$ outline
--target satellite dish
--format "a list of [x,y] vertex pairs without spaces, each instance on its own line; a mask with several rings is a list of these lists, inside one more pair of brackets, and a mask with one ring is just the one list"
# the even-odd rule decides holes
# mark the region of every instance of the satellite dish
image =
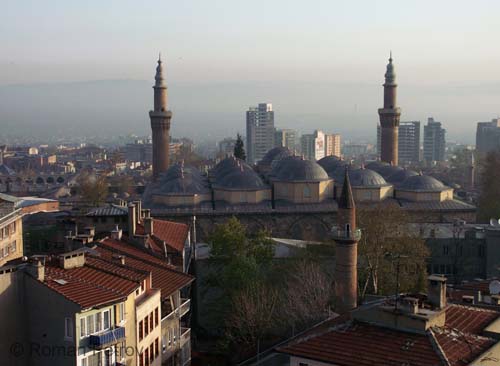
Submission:
[[497,226],[498,224],[498,223],[497,219],[493,218],[491,218],[490,221],[490,226]]
[[500,226],[500,219],[498,219],[497,224],[497,226]]
[[496,280],[494,280],[490,282],[489,287],[490,295],[496,295],[500,294],[500,281]]

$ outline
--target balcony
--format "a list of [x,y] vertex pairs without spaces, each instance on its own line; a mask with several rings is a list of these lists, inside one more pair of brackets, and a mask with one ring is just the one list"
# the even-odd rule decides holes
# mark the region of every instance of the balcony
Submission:
[[360,229],[350,230],[345,230],[341,229],[338,227],[333,227],[331,232],[332,234],[332,238],[335,240],[355,241],[359,241],[361,237],[361,231]]
[[116,328],[105,331],[101,333],[94,335],[89,336],[89,345],[97,349],[100,349],[112,344],[117,343],[125,338],[125,327],[116,327]]
[[180,348],[183,348],[186,343],[190,342],[191,330],[190,328],[181,328],[180,331],[181,331],[180,338]]
[[182,317],[190,311],[190,299],[181,299],[181,304],[178,309],[179,311],[179,317]]

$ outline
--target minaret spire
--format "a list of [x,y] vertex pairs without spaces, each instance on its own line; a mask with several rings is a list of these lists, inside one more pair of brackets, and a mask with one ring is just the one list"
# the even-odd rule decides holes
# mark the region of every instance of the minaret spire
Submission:
[[156,70],[155,79],[155,83],[153,87],[154,91],[154,108],[149,113],[151,121],[153,144],[153,179],[156,180],[160,174],[167,170],[169,165],[170,124],[172,113],[167,108],[167,101],[168,97],[164,74],[163,65],[161,58],[161,53],[159,53]]
[[381,160],[390,164],[398,165],[398,133],[400,114],[400,108],[397,107],[397,90],[396,75],[392,55],[392,51],[390,51],[389,63],[387,64],[385,76],[384,91],[384,102],[383,107],[378,110],[381,128]]
[[344,181],[342,187],[342,192],[338,202],[338,209],[337,226],[333,230],[333,238],[336,243],[335,284],[336,304],[336,311],[340,313],[352,310],[357,307],[357,244],[360,238],[360,232],[356,227],[356,210],[355,203],[349,176],[348,166],[346,166]]

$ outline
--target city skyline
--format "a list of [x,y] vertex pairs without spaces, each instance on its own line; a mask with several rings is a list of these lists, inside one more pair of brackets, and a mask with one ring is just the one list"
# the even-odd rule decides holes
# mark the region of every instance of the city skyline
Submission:
[[[309,8],[295,2],[266,4],[263,12],[257,7],[221,1],[209,6],[199,2],[184,5],[156,3],[152,7],[137,8],[130,2],[78,5],[41,6],[33,1],[29,12],[20,4],[8,3],[1,38],[6,47],[0,59],[1,120],[8,131],[44,132],[40,125],[70,130],[88,120],[89,136],[93,127],[105,126],[104,134],[112,134],[118,128],[125,133],[144,133],[149,128],[143,108],[149,108],[151,61],[158,51],[163,51],[176,123],[171,130],[174,135],[199,138],[213,136],[213,140],[244,131],[244,109],[265,99],[275,105],[277,126],[307,132],[306,124],[327,131],[338,131],[347,138],[374,139],[373,133],[365,133],[377,120],[376,109],[381,105],[379,89],[383,81],[381,74],[391,48],[398,67],[399,101],[403,120],[424,120],[431,115],[447,124],[450,139],[472,143],[476,122],[495,118],[499,112],[496,101],[500,88],[500,76],[493,66],[500,60],[500,52],[490,45],[496,40],[494,10],[499,4],[485,1],[470,6],[465,2],[453,2],[454,17],[447,17],[451,2],[434,3],[430,13],[426,4],[406,4],[403,9],[390,0],[375,4],[364,2],[349,4],[319,1]],[[99,105],[91,96],[97,93],[110,94],[106,104]],[[68,121],[61,114],[61,106],[65,113],[78,116]],[[169,14],[168,25],[161,21],[164,14]],[[65,20],[53,23],[55,16]]]

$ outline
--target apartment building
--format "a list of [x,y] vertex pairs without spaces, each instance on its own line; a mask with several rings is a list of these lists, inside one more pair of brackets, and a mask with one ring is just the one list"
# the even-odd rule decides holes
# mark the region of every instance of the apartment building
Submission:
[[22,197],[22,198],[0,193],[0,266],[2,266],[10,261],[23,257],[23,223],[22,219],[24,215],[43,211],[57,211],[59,207],[57,201],[32,197]]
[[[92,242],[93,229],[71,240],[81,248],[58,255],[35,256],[30,258],[20,258],[0,268],[0,313],[10,315],[1,319],[5,331],[0,338],[0,354],[9,354],[7,365],[71,365],[82,366],[105,365],[147,366],[170,365],[189,365],[191,357],[191,349],[189,321],[190,301],[188,297],[188,287],[195,278],[178,270],[163,258],[124,239],[121,229],[117,228],[109,236],[98,242]],[[23,350],[22,355],[8,353],[13,344],[20,344]]]
[[[153,286],[160,290],[160,300],[161,306],[159,315],[161,320],[161,336],[159,345],[161,354],[162,364],[182,366],[189,364],[191,357],[191,331],[189,325],[190,300],[188,296],[189,285],[194,281],[193,277],[178,270],[173,266],[168,264],[165,260],[123,239],[117,239],[116,235],[112,233],[112,237],[103,239],[97,243],[96,251],[104,258],[119,257],[133,268],[151,273]],[[148,322],[152,322],[151,317],[144,319],[143,327]],[[156,325],[157,317],[155,312],[153,321]],[[146,329],[142,335],[142,337],[147,337]],[[141,334],[139,331],[139,346],[141,341]],[[149,365],[144,360],[144,366]],[[155,346],[156,348],[156,335],[155,338]]]
[[341,136],[338,134],[325,134],[325,156],[335,156],[340,158],[341,156]]

